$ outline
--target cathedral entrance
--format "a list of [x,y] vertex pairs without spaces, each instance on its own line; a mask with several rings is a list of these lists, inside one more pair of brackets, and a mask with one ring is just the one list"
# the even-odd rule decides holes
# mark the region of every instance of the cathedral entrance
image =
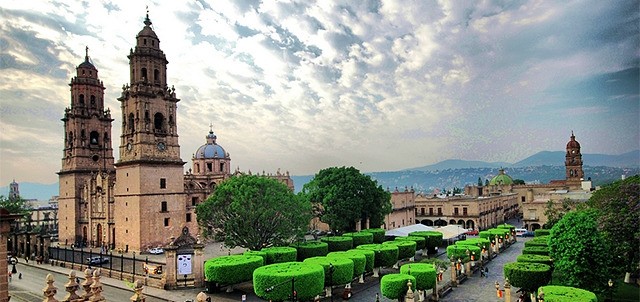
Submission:
[[104,242],[102,240],[103,236],[102,225],[100,224],[99,223],[96,227],[96,245],[99,246],[103,246],[104,244]]

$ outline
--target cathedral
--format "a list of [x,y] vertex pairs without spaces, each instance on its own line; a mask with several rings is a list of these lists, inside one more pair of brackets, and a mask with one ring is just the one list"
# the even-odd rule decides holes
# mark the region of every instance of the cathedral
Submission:
[[[100,246],[116,249],[139,251],[169,243],[172,237],[178,237],[184,225],[193,231],[198,229],[195,213],[195,206],[205,200],[220,182],[241,172],[237,170],[232,173],[230,156],[218,142],[212,128],[205,137],[206,143],[197,149],[192,158],[192,167],[184,172],[185,162],[181,159],[177,128],[177,105],[179,101],[174,88],[167,83],[167,59],[160,47],[160,43],[147,13],[142,30],[136,35],[136,45],[128,54],[130,83],[123,86],[119,100],[121,109],[122,127],[118,146],[119,158],[116,163],[113,152],[111,129],[113,120],[110,110],[104,107],[104,86],[98,75],[98,69],[91,63],[87,49],[84,60],[76,69],[76,74],[70,81],[71,105],[64,112],[64,146],[61,168],[59,172],[59,241],[68,244]],[[288,173],[278,173],[264,176],[275,178],[293,189],[293,183]]]

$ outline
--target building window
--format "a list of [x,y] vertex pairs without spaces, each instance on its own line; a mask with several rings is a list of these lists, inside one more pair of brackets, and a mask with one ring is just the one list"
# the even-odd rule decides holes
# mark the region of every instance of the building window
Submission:
[[162,201],[161,204],[161,212],[167,212],[167,203],[166,201]]
[[459,215],[459,208],[455,207],[457,208],[454,208],[454,215],[457,216]]
[[212,172],[212,163],[208,163],[206,164],[207,166],[207,172]]
[[186,213],[186,222],[191,222],[191,213]]
[[521,196],[521,202],[525,202],[526,200],[525,201],[525,196]]
[[425,208],[421,208],[421,215],[424,216],[425,214]]
[[429,208],[429,216],[433,216],[433,212],[434,214],[433,208]]
[[170,218],[164,218],[164,226],[167,227],[168,227],[170,222]]
[[468,211],[466,207],[464,207],[463,210],[463,216],[467,216],[468,215]]
[[221,163],[219,164],[220,168],[220,172],[224,172],[224,163]]
[[160,181],[160,188],[162,189],[166,189],[166,178],[161,178]]
[[192,206],[196,206],[197,204],[198,198],[196,197],[192,197],[191,204]]
[[438,212],[437,210],[438,216],[442,216],[442,208],[438,208]]

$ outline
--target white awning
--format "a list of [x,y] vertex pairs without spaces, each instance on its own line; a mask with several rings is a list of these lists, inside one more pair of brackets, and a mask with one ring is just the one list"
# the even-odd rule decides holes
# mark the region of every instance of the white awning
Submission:
[[388,236],[392,236],[401,237],[408,236],[409,233],[417,231],[431,231],[436,230],[432,227],[431,227],[421,224],[415,224],[410,226],[402,227],[386,231],[385,235]]
[[433,229],[435,231],[443,233],[443,240],[451,239],[456,238],[461,234],[463,234],[468,231],[467,230],[463,225],[449,225],[445,226]]

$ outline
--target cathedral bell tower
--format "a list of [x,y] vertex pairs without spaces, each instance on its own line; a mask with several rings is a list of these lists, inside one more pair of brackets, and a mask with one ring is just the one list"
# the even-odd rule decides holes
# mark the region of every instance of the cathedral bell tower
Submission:
[[566,172],[566,182],[568,186],[580,186],[583,178],[584,177],[582,156],[580,150],[580,146],[579,142],[575,140],[574,132],[572,131],[570,139],[566,146],[566,158],[565,162]]
[[64,145],[61,169],[58,173],[59,177],[59,234],[59,241],[67,240],[69,244],[86,239],[86,235],[80,235],[80,229],[85,221],[81,214],[87,202],[82,193],[85,183],[90,182],[95,175],[102,173],[106,175],[114,173],[114,160],[110,134],[112,121],[110,110],[104,108],[104,85],[98,77],[98,70],[90,61],[87,47],[85,59],[76,69],[77,74],[70,81],[71,101],[71,106],[66,108],[62,120],[64,124]]
[[120,209],[115,215],[117,245],[122,248],[140,250],[166,244],[171,236],[179,237],[180,227],[185,221],[183,162],[180,157],[177,128],[177,105],[179,101],[173,88],[167,86],[167,60],[160,46],[160,41],[152,27],[152,23],[147,13],[143,28],[136,37],[136,47],[130,50],[128,57],[130,64],[130,84],[124,85],[121,96],[117,100],[121,102],[122,118],[122,130],[119,149],[120,159],[116,164],[116,207]]

